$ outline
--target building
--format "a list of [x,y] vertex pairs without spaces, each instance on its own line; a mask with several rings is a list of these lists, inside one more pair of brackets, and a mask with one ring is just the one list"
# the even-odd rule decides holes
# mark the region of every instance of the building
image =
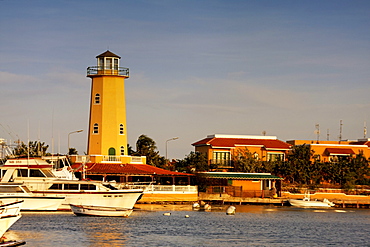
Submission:
[[279,177],[269,174],[271,173],[251,173],[217,172],[200,172],[199,176],[207,179],[209,184],[212,184],[212,186],[208,186],[206,193],[209,194],[219,194],[226,193],[234,197],[272,197],[276,195],[280,195],[281,191],[281,181],[284,179]]
[[205,138],[192,144],[197,152],[203,153],[207,155],[209,164],[216,164],[219,171],[233,171],[233,164],[232,160],[233,156],[237,155],[240,150],[247,150],[257,159],[263,161],[285,160],[290,149],[291,145],[285,142],[278,140],[276,136],[266,136],[244,135],[225,135],[216,134],[212,135],[209,135]]
[[[124,186],[128,186],[145,187],[145,192],[142,200],[146,200],[146,194],[151,195],[152,200],[156,200],[155,195],[159,189],[166,192],[161,194],[161,200],[170,200],[173,198],[182,201],[186,200],[197,201],[197,186],[191,186],[194,175],[170,171],[147,165],[145,156],[130,156],[127,149],[128,145],[127,136],[125,92],[125,79],[129,79],[129,69],[124,67],[120,67],[120,61],[121,57],[108,50],[97,56],[97,66],[87,67],[87,77],[91,78],[91,87],[90,108],[88,142],[87,155],[81,155],[71,156],[72,166],[80,178],[87,179],[101,180],[107,182],[111,182],[124,183]],[[147,190],[150,183],[151,190]],[[188,196],[181,197],[181,193]]]
[[361,139],[352,141],[351,140],[339,141],[324,141],[302,140],[290,140],[286,142],[294,146],[304,145],[308,145],[314,153],[314,157],[312,157],[312,160],[316,159],[322,162],[334,162],[341,158],[352,156],[362,153],[366,158],[370,158],[370,139]]

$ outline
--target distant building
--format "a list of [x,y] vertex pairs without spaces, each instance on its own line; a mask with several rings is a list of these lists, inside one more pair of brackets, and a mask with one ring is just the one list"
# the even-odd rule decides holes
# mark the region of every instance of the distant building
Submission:
[[360,140],[330,141],[324,141],[302,140],[290,140],[286,142],[294,146],[304,145],[308,145],[313,152],[316,159],[322,162],[334,162],[341,158],[352,156],[362,153],[366,158],[370,158],[370,139],[358,139]]
[[213,135],[209,135],[205,138],[192,144],[197,152],[203,153],[207,155],[209,164],[214,164],[218,166],[218,170],[223,171],[233,171],[234,168],[232,160],[232,156],[237,155],[238,150],[246,149],[257,159],[263,161],[285,160],[290,149],[291,145],[285,142],[278,140],[276,136],[239,135],[229,135],[215,134]]

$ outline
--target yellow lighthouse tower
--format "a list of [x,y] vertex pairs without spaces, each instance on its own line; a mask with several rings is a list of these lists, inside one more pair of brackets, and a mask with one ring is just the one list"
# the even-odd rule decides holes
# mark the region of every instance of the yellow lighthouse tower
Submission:
[[126,116],[125,93],[124,83],[126,78],[129,78],[129,68],[119,67],[120,57],[108,50],[97,56],[97,66],[87,67],[87,76],[92,79],[91,89],[90,108],[89,130],[88,139],[88,155],[93,156],[97,156],[108,157],[107,161],[118,161],[116,157],[128,155],[127,150],[127,137]]

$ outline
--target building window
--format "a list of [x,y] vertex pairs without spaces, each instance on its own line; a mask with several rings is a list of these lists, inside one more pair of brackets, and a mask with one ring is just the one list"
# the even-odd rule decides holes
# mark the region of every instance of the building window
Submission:
[[284,161],[284,154],[282,153],[268,153],[267,161]]
[[98,123],[95,123],[93,127],[93,134],[98,134],[99,132],[99,127]]
[[120,124],[119,129],[119,133],[120,135],[124,135],[124,125],[122,124]]
[[100,94],[96,93],[98,94],[95,94],[95,98],[94,103],[96,104],[100,104]]
[[120,149],[121,156],[125,155],[125,150],[124,146],[121,146]]
[[230,152],[213,152],[212,164],[223,164],[227,165],[230,164]]

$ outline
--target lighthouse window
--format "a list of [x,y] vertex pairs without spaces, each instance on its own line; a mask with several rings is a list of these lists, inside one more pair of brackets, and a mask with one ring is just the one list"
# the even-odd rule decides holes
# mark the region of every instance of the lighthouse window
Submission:
[[106,69],[112,69],[112,58],[107,58],[106,61]]
[[104,65],[104,58],[100,57],[98,60],[98,64],[99,70],[102,70]]
[[125,155],[125,150],[124,146],[121,146],[120,148],[121,152],[121,156]]
[[97,93],[95,96],[95,104],[100,104],[100,94]]
[[98,134],[99,132],[99,126],[96,122],[93,127],[93,134]]
[[124,133],[124,126],[125,125],[121,124],[120,125],[119,131],[120,135],[123,135]]
[[118,58],[114,59],[114,70],[118,70],[118,59],[116,59]]

